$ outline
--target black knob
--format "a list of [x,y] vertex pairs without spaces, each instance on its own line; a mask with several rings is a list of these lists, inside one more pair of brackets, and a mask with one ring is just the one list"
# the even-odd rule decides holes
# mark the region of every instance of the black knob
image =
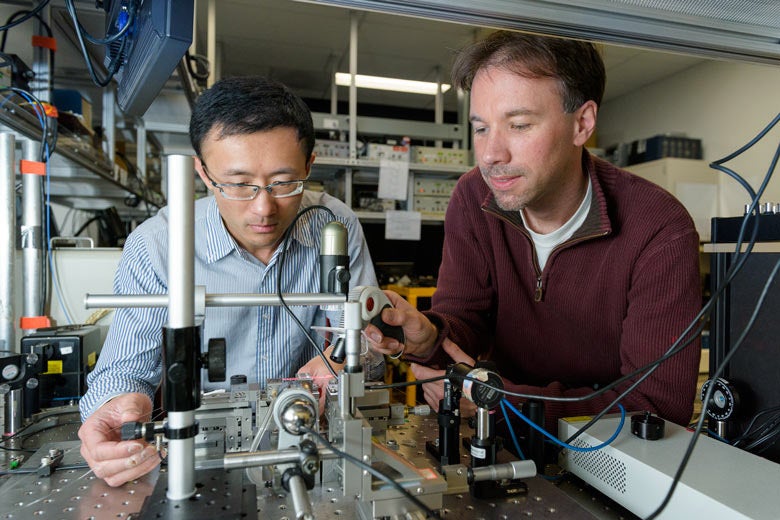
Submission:
[[132,440],[139,439],[143,437],[143,423],[139,422],[128,422],[122,424],[121,429],[121,440]]

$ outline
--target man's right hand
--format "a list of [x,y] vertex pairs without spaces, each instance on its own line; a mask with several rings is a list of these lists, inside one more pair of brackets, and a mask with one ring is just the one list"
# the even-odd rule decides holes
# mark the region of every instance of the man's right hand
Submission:
[[109,486],[115,487],[145,475],[159,464],[160,459],[154,446],[149,445],[143,440],[121,441],[121,427],[123,423],[138,421],[145,422],[150,420],[152,411],[152,403],[147,395],[138,393],[130,393],[113,398],[98,409],[83,423],[78,433],[82,443],[81,454],[97,477],[104,479]]
[[405,338],[405,345],[401,345],[396,339],[384,336],[378,328],[369,324],[364,331],[373,348],[378,352],[392,356],[398,355],[402,349],[404,354],[424,358],[430,355],[438,337],[438,331],[428,318],[406,301],[403,297],[392,291],[384,290],[393,307],[382,310],[382,319],[386,324],[402,327]]

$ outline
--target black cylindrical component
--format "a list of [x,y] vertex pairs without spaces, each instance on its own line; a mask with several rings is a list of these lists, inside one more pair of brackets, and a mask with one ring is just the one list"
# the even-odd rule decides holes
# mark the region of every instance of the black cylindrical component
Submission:
[[239,375],[235,375],[231,376],[230,381],[231,386],[233,385],[246,384],[247,382],[247,376],[242,374],[237,374]]
[[461,395],[457,385],[451,384],[448,380],[444,380],[444,397],[440,402],[438,419],[439,429],[439,454],[440,464],[444,466],[458,463],[460,458],[459,445],[460,440],[459,430],[460,422],[459,403]]
[[167,327],[163,328],[163,355],[162,363],[164,370],[162,381],[163,401],[163,409],[170,412],[191,411],[197,409],[200,405],[201,388],[199,359],[200,351],[200,334],[199,327],[192,326],[173,329]]
[[[544,435],[533,427],[528,426],[528,433],[526,437],[526,447],[525,452],[526,458],[535,461],[538,474],[544,474],[545,464],[545,452]],[[536,399],[531,399],[523,403],[522,408],[522,413],[534,424],[544,429],[545,411],[544,402]]]

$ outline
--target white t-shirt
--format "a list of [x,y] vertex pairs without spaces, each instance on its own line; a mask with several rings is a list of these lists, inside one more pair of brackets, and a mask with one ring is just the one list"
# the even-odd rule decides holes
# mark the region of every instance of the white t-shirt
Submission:
[[569,239],[577,229],[581,227],[585,220],[592,200],[592,187],[590,182],[588,182],[586,194],[578,209],[566,223],[558,229],[548,234],[542,234],[532,231],[528,226],[523,212],[521,212],[523,222],[533,241],[539,266],[543,270],[552,251],[555,247]]

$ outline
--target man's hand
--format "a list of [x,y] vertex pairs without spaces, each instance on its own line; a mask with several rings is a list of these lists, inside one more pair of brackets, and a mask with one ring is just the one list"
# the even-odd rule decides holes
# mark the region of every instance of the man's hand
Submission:
[[[312,378],[314,382],[320,389],[319,404],[319,415],[323,415],[324,411],[326,398],[326,387],[329,380],[333,378],[333,375],[327,367],[321,356],[317,355],[298,370],[297,375],[306,375]],[[338,364],[329,359],[332,349],[325,350],[325,356],[328,357],[328,362],[337,374],[342,368],[344,364]]]
[[396,339],[384,336],[378,328],[369,324],[364,331],[366,338],[371,342],[374,349],[380,353],[392,356],[398,355],[402,350],[406,354],[424,358],[429,356],[438,336],[438,331],[428,318],[412,306],[402,297],[393,291],[385,290],[385,293],[393,306],[382,311],[382,321],[387,324],[402,327],[405,338],[405,345],[401,345]]
[[149,445],[143,440],[121,441],[121,427],[123,423],[137,421],[145,422],[151,420],[152,404],[148,396],[136,392],[116,397],[104,404],[85,421],[79,430],[78,434],[81,441],[81,454],[97,477],[104,479],[109,486],[115,487],[144,475],[159,465],[160,459],[154,446]]
[[[426,401],[437,413],[439,410],[439,404],[444,395],[444,389],[443,380],[423,384],[423,393]],[[452,359],[454,363],[465,363],[473,367],[475,362],[471,357],[466,354],[453,342],[447,338],[442,342],[442,347],[449,355]],[[421,380],[443,376],[445,371],[430,368],[416,364],[412,364],[411,369],[416,379]],[[460,404],[461,417],[469,417],[475,414],[476,405],[467,399],[462,397]]]

